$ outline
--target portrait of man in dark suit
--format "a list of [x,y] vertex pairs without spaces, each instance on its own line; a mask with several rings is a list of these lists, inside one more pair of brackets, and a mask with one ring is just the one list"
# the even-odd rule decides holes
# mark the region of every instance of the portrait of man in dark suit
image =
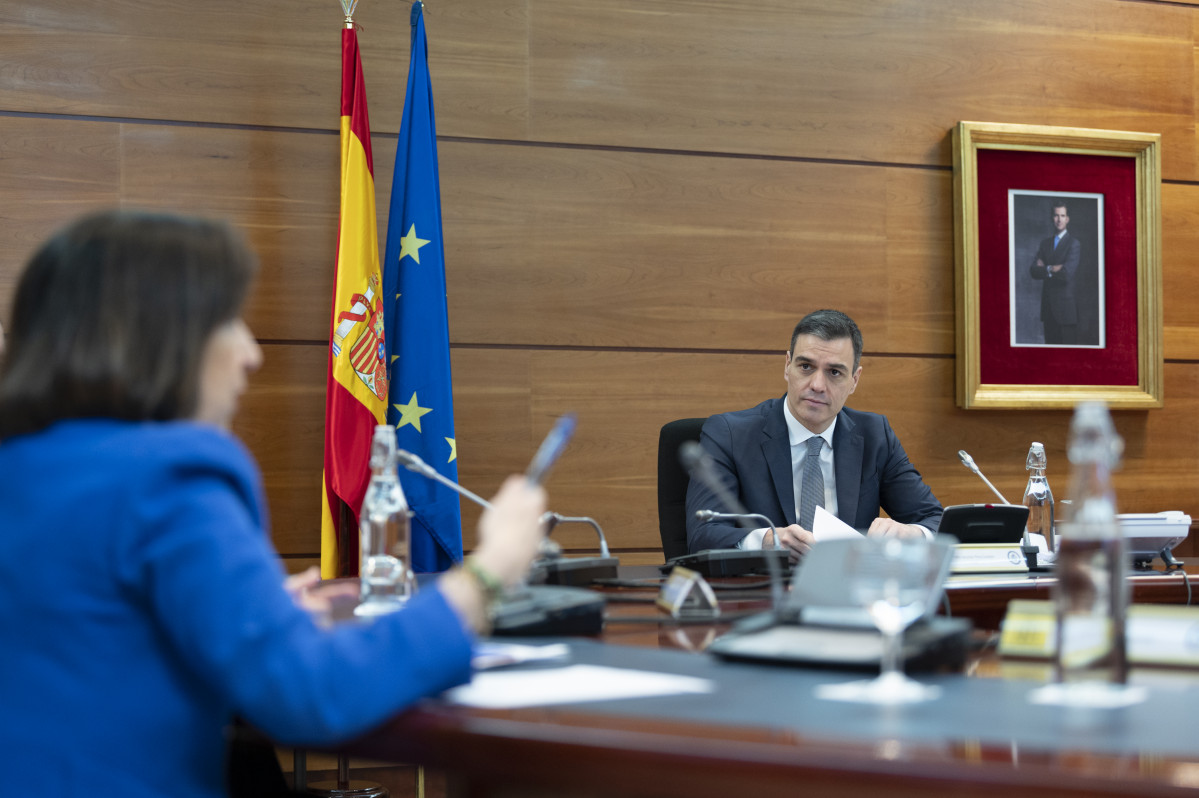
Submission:
[[1054,203],[1052,221],[1055,233],[1043,239],[1038,249],[1035,261],[1028,270],[1034,280],[1043,281],[1041,300],[1041,320],[1046,344],[1076,345],[1078,341],[1078,309],[1076,297],[1076,283],[1081,253],[1080,241],[1069,233],[1068,203]]
[[1012,344],[1018,346],[1094,347],[1103,345],[1103,195],[1066,194],[1058,195],[1038,191],[1014,192],[1011,204],[1012,247],[1010,268],[1013,305]]

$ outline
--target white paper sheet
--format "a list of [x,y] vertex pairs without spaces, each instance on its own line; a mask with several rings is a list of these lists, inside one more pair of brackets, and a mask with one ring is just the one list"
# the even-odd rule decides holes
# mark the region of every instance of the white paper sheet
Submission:
[[476,643],[472,658],[472,665],[477,671],[537,660],[567,659],[569,655],[569,647],[563,643],[536,646],[488,641]]
[[673,674],[587,665],[572,665],[564,668],[477,673],[470,684],[447,691],[445,698],[452,703],[482,708],[504,709],[554,704],[623,699],[658,695],[707,693],[714,691],[714,683],[710,680]]
[[815,511],[812,532],[817,542],[839,539],[861,539],[863,535],[820,506],[816,506]]

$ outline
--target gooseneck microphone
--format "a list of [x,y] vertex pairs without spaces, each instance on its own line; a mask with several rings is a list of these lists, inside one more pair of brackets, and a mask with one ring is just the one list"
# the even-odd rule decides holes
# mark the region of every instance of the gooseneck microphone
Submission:
[[964,450],[959,450],[958,454],[963,464],[981,479],[983,480],[990,489],[1000,500],[1004,504],[1011,504],[1008,501],[983,474],[970,455]]
[[418,456],[404,449],[398,449],[397,454],[398,462],[409,470],[440,483],[484,508],[491,508],[490,502],[436,471]]
[[604,558],[610,557],[610,551],[603,532],[598,523],[592,518],[588,517],[566,516],[551,511],[544,514],[541,519],[546,526],[546,535],[550,534],[558,524],[567,523],[585,523],[593,527],[597,534],[600,544],[600,556]]
[[[764,515],[753,513],[736,514],[732,513],[720,513],[710,510],[698,510],[695,514],[699,520],[732,520],[740,522],[747,522],[752,519],[762,522],[771,530],[774,550],[781,550],[775,525]],[[772,559],[767,563],[770,570],[772,599],[773,608],[777,611],[781,606],[783,598],[783,588],[780,569],[776,560]]]
[[[964,450],[959,450],[958,454],[963,464],[974,473],[982,479],[1003,504],[1011,504],[994,486],[983,474],[970,455]],[[1022,548],[1025,556],[1031,566],[1035,564],[1037,548],[1031,542],[1026,524],[1023,534]]]
[[695,516],[700,520],[707,521],[718,520],[735,521],[747,528],[753,528],[753,524],[747,523],[751,520],[761,521],[761,526],[768,527],[771,531],[774,549],[782,549],[779,543],[775,525],[764,515],[753,513],[721,513],[706,509],[696,510]]
[[[695,516],[701,520],[734,520],[744,528],[753,529],[754,525],[749,519],[760,519],[772,530],[773,550],[782,551],[775,526],[766,516],[749,512],[724,484],[717,473],[711,457],[697,441],[687,441],[680,446],[679,453],[680,460],[693,479],[698,479],[714,493],[719,501],[733,512],[729,513],[720,513],[710,510],[697,510]],[[784,590],[779,555],[766,556],[766,562],[771,580],[772,610],[777,612],[780,607]]]
[[[397,461],[409,470],[440,483],[486,509],[491,508],[491,503],[464,487],[436,471],[417,455],[406,450],[401,449],[397,451]],[[548,538],[549,527],[539,549],[541,556],[556,556],[561,553],[557,544]],[[544,524],[548,512],[542,519]]]

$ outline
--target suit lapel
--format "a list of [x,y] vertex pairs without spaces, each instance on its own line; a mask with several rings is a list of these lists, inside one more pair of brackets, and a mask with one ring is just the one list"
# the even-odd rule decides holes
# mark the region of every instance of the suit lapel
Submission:
[[859,501],[864,445],[864,441],[860,432],[856,431],[854,422],[842,411],[839,415],[833,438],[834,466],[837,489],[838,515],[842,521],[856,528],[858,524],[856,514]]
[[794,485],[789,437],[783,414],[785,398],[776,401],[768,410],[763,423],[761,449],[769,470],[784,517],[782,525],[796,524]]

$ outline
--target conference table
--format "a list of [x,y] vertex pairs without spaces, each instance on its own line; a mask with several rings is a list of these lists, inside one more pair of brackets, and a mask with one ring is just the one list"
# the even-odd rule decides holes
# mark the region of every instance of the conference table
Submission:
[[[688,676],[707,687],[703,692],[493,709],[462,705],[444,697],[426,700],[341,749],[349,754],[387,761],[417,763],[445,772],[451,796],[821,796],[926,796],[931,793],[977,796],[1199,795],[1199,680],[1184,670],[1134,669],[1133,680],[1149,689],[1146,702],[1116,710],[1063,709],[1032,704],[1028,694],[1045,681],[1046,664],[1003,661],[994,650],[996,630],[1009,599],[1050,597],[1052,576],[978,576],[951,580],[947,593],[951,613],[973,618],[977,645],[964,671],[920,674],[919,679],[941,686],[941,698],[917,705],[887,707],[827,701],[814,695],[818,686],[864,677],[862,672],[830,667],[786,667],[720,660],[703,649],[729,626],[727,622],[680,623],[653,607],[656,568],[621,568],[622,587],[609,585],[604,633],[592,638],[539,638],[520,642],[566,644],[566,660],[514,666],[544,679],[563,666]],[[1131,575],[1134,602],[1190,604],[1190,579],[1182,572]],[[725,582],[724,617],[766,607],[768,592],[730,579]]]

